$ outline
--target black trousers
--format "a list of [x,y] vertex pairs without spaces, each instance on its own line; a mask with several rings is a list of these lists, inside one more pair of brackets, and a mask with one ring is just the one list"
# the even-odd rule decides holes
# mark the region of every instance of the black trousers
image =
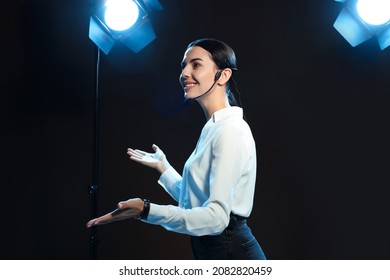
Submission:
[[261,247],[256,239],[253,235],[249,227],[245,218],[232,214],[230,216],[230,222],[228,226],[221,234],[217,235],[195,236],[191,236],[191,243],[194,257],[199,260],[229,260],[227,259],[236,260],[265,260],[266,257]]

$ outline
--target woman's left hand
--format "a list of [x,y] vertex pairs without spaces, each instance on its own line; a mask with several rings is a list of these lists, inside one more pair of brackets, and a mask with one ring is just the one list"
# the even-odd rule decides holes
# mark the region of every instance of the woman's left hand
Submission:
[[135,149],[128,148],[127,153],[130,157],[130,159],[142,164],[146,166],[148,166],[157,170],[162,174],[164,171],[170,167],[170,165],[164,153],[157,145],[153,144],[152,147],[154,153],[150,153],[137,149],[133,150]]
[[126,201],[119,202],[116,209],[113,211],[97,218],[90,220],[86,225],[87,228],[98,225],[101,225],[109,223],[126,219],[135,218],[139,218],[144,208],[144,201],[138,198],[134,198]]

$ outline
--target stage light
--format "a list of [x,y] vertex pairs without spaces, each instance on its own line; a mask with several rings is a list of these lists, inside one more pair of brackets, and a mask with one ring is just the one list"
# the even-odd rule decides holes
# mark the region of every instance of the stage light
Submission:
[[[99,144],[100,102],[99,84],[100,76],[100,66],[101,50],[107,55],[110,51],[116,42],[121,42],[134,52],[137,53],[155,39],[156,35],[149,18],[150,13],[154,11],[161,11],[162,7],[157,0],[146,0],[142,1],[136,0],[106,0],[105,5],[97,11],[97,13],[90,18],[89,33],[89,38],[98,46],[97,53],[95,93],[94,135],[93,152],[93,169],[92,184],[87,188],[91,197],[91,219],[97,216],[97,198],[99,191]],[[92,227],[89,240],[90,248],[89,254],[91,259],[97,259],[97,244],[100,242],[97,234],[97,227]]]
[[390,45],[390,0],[336,0],[334,1],[345,3],[344,6],[334,24],[334,28],[348,41],[350,45],[354,47],[368,40],[372,37],[376,37],[382,51]]
[[359,0],[357,3],[357,9],[358,13],[362,19],[369,24],[376,25],[380,25],[384,24],[390,20],[390,0]]
[[118,40],[120,42],[136,53],[152,42],[156,37],[153,27],[150,20],[150,13],[154,11],[161,11],[162,7],[158,1],[159,0],[146,0],[142,1],[132,0],[107,0],[104,6],[97,11],[97,13],[90,18],[89,33],[89,37],[97,46],[101,50],[107,55]]
[[123,31],[128,29],[132,27],[137,20],[139,16],[139,9],[137,5],[134,1],[128,0],[110,0],[106,2],[106,8],[104,18],[106,23],[108,27],[116,31]]

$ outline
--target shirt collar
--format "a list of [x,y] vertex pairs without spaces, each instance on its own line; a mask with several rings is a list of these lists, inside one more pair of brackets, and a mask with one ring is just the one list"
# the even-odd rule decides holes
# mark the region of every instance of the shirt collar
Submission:
[[226,107],[217,111],[213,113],[212,118],[214,123],[218,122],[228,117],[232,116],[236,116],[242,118],[243,118],[243,111],[241,107],[235,106],[231,106],[233,107]]

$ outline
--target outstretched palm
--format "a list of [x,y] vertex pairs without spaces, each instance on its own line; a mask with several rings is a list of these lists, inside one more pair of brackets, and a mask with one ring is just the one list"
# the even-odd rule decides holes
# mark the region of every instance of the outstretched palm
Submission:
[[97,218],[90,220],[86,225],[88,228],[97,225],[101,225],[113,222],[131,218],[137,218],[141,215],[143,207],[143,201],[138,198],[133,198],[126,201],[119,202],[117,206],[118,208],[111,212]]
[[133,150],[135,149],[128,148],[127,153],[131,159],[142,164],[156,169],[160,171],[161,173],[166,170],[169,166],[169,164],[164,153],[157,145],[153,145],[152,147],[155,152],[153,153],[146,152],[138,149]]

